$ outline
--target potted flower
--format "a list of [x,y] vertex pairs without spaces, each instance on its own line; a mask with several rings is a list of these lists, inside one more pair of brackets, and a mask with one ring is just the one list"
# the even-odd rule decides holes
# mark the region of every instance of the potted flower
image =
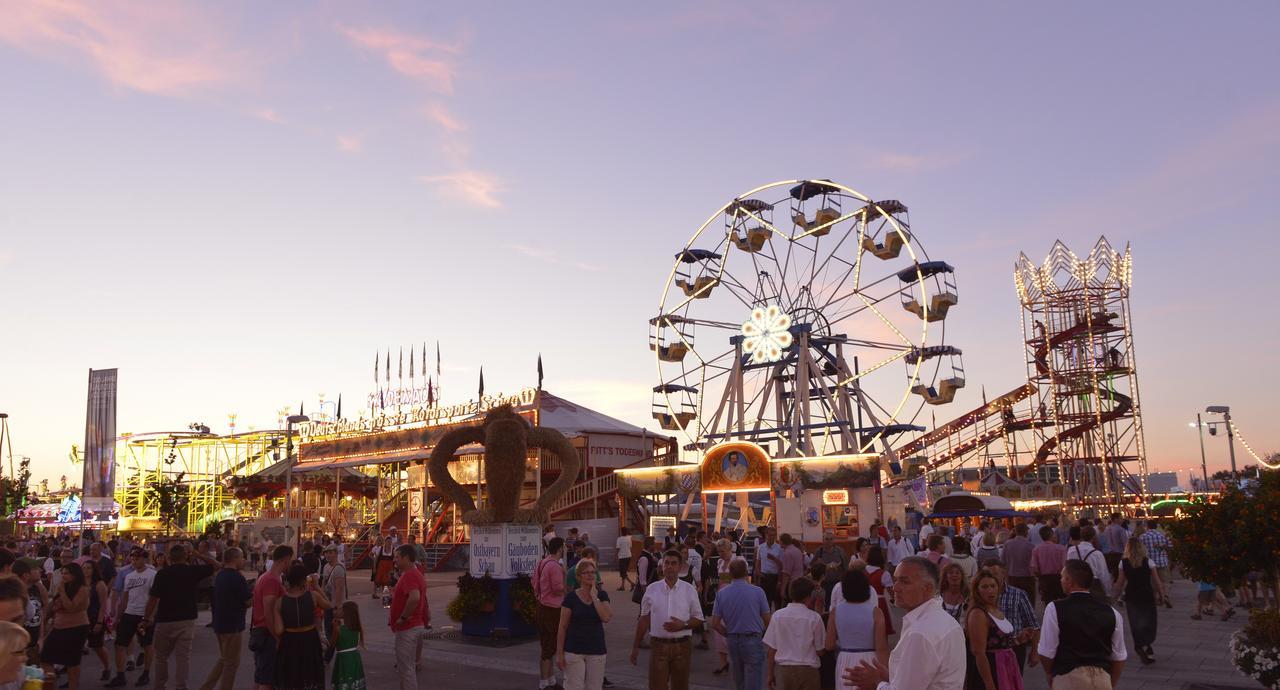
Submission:
[[1246,626],[1232,635],[1229,646],[1233,663],[1240,672],[1258,681],[1266,688],[1280,688],[1280,611],[1272,610],[1255,610],[1251,615]]

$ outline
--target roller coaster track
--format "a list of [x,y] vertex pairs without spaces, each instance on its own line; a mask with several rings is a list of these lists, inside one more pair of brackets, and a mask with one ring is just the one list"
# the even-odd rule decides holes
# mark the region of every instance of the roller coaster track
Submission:
[[[1044,418],[1011,419],[1007,412],[1038,390],[1037,382],[1028,382],[978,407],[895,449],[897,456],[906,458],[943,443],[948,445],[932,456],[923,469],[927,472],[942,467],[969,453],[984,447],[1000,439],[1010,432],[1053,425],[1053,420]],[[1048,438],[1039,448],[1033,461],[1023,472],[1029,472],[1046,460],[1063,441],[1079,437],[1100,425],[1124,416],[1133,408],[1129,397],[1099,386],[1097,391],[1100,398],[1116,403],[1112,409]],[[1115,314],[1099,313],[1047,339],[1041,338],[1031,341],[1036,344],[1033,360],[1038,376],[1052,384],[1059,380],[1047,363],[1049,350],[1091,331],[1113,330],[1119,327],[1110,324]],[[960,438],[966,429],[979,426],[995,415],[1000,415],[1000,421],[968,438]]]

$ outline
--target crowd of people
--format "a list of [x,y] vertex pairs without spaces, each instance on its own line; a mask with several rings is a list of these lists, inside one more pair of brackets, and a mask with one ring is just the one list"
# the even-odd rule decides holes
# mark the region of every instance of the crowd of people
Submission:
[[[211,534],[196,541],[174,540],[135,542],[126,536],[100,542],[89,532],[79,536],[52,535],[7,542],[0,549],[0,623],[0,642],[23,649],[22,663],[11,669],[8,656],[0,662],[0,690],[21,687],[18,673],[27,662],[42,667],[47,678],[63,678],[60,688],[80,688],[84,659],[97,659],[104,687],[188,688],[198,602],[207,600],[218,651],[216,662],[199,686],[202,690],[233,689],[246,642],[253,659],[253,683],[260,690],[363,690],[366,686],[360,651],[365,645],[359,606],[350,599],[341,539],[319,534],[296,549],[259,535],[244,542]],[[388,624],[395,640],[395,655],[401,688],[418,689],[422,642],[429,619],[425,579],[416,548],[393,540],[395,583],[390,595]]]
[[[640,606],[628,659],[636,665],[645,649],[650,689],[683,690],[695,665],[705,664],[737,689],[924,688],[1021,689],[1028,669],[1041,668],[1055,688],[1112,688],[1126,661],[1125,627],[1142,664],[1155,663],[1159,608],[1170,608],[1171,540],[1155,522],[1134,522],[1115,514],[1105,520],[1022,519],[957,526],[924,523],[913,540],[894,524],[874,524],[870,536],[839,544],[830,532],[816,548],[767,526],[746,540],[739,531],[669,530],[664,538],[631,536],[625,528],[617,539],[618,587],[606,587],[597,546],[575,528],[560,537],[550,526],[544,538],[546,552],[532,575],[540,649],[540,688],[607,688],[605,627],[616,617],[610,590]],[[359,606],[351,599],[342,540],[318,533],[295,549],[260,535],[245,542],[209,535],[201,540],[136,543],[125,537],[108,540],[44,536],[0,545],[0,623],[0,640],[73,690],[83,682],[82,665],[97,663],[105,687],[187,688],[198,600],[208,599],[219,655],[200,689],[233,688],[246,644],[253,658],[253,681],[257,689],[364,689],[364,635]],[[428,612],[423,546],[392,533],[371,552],[373,596],[385,599],[401,689],[418,688]],[[1201,582],[1193,619],[1211,612],[1228,620],[1235,612],[1229,594],[1247,606],[1265,606],[1275,595],[1264,576],[1252,591],[1247,582],[1230,590]],[[0,662],[0,690],[18,687],[22,667]]]
[[[768,526],[746,541],[739,532],[669,531],[665,538],[621,536],[618,540],[619,591],[629,590],[639,609],[629,659],[635,665],[646,648],[650,690],[683,690],[696,663],[709,663],[738,689],[901,688],[973,688],[983,690],[1021,690],[1027,669],[1041,668],[1055,688],[1110,688],[1118,680],[1126,660],[1125,627],[1141,664],[1156,663],[1157,610],[1169,606],[1171,538],[1153,520],[1133,523],[1116,514],[1106,519],[1081,519],[1069,524],[1058,516],[978,522],[962,527],[925,522],[916,540],[906,538],[898,526],[875,524],[869,538],[858,538],[845,549],[830,532],[815,549]],[[607,686],[603,626],[614,616],[599,570],[596,548],[574,530],[567,540],[547,530],[547,553],[534,576],[539,606],[543,688],[594,689]],[[1235,612],[1220,591],[1201,586],[1200,604],[1191,617],[1200,619],[1203,607],[1216,606],[1225,620]],[[708,658],[695,653],[701,648],[715,652]],[[1240,590],[1241,601],[1258,601]]]

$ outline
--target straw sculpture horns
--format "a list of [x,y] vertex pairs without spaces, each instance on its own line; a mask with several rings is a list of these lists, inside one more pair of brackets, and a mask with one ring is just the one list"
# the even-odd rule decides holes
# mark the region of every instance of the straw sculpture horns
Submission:
[[[454,429],[441,436],[431,454],[428,467],[431,479],[437,488],[462,510],[462,522],[471,525],[511,523],[545,524],[552,504],[570,488],[577,476],[580,464],[579,454],[559,431],[543,427],[532,427],[510,407],[506,405],[491,410],[481,424]],[[484,444],[484,466],[486,486],[486,502],[478,509],[469,492],[449,474],[448,463],[454,460],[457,449],[472,442]],[[550,485],[545,487],[532,506],[525,508],[518,507],[525,474],[527,453],[529,447],[543,449],[557,456],[561,465],[560,476]]]

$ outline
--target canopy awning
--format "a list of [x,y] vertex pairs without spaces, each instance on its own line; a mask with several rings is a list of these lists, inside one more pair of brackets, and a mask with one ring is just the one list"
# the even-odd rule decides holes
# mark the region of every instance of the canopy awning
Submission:
[[955,491],[935,501],[933,505],[933,513],[929,516],[942,518],[975,516],[998,517],[1016,517],[1030,514],[1017,511],[1009,500],[1003,497],[985,494],[978,494],[962,491]]

